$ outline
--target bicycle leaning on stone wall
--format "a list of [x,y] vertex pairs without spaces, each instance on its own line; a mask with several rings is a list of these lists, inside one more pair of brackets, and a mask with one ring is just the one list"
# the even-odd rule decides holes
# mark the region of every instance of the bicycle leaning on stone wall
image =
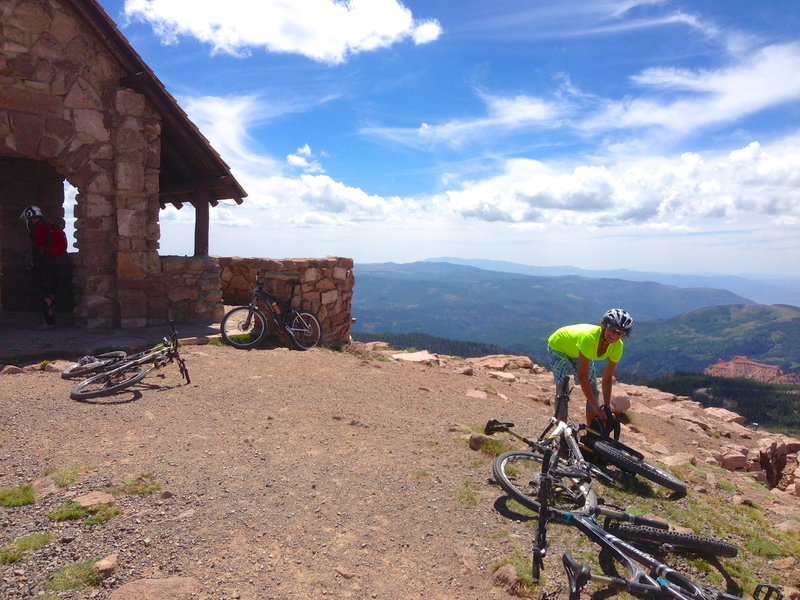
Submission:
[[[251,302],[247,305],[234,308],[225,315],[220,326],[222,338],[229,344],[237,348],[244,349],[254,348],[260,344],[268,333],[270,320],[278,330],[286,333],[293,346],[299,350],[307,350],[317,346],[322,338],[322,329],[318,318],[310,312],[296,309],[293,306],[297,286],[301,285],[301,281],[291,280],[287,282],[291,288],[290,297],[283,299],[267,290],[260,271],[256,275],[256,284],[252,292]],[[261,309],[259,305],[266,307],[269,317]]]

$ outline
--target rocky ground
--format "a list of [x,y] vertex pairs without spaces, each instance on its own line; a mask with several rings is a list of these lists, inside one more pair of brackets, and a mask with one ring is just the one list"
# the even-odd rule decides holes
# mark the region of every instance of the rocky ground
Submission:
[[[78,403],[69,399],[70,384],[58,375],[65,363],[0,374],[0,489],[36,481],[37,502],[22,507],[0,507],[0,547],[33,532],[51,531],[52,542],[0,567],[0,597],[11,600],[44,594],[47,579],[62,566],[81,560],[110,558],[102,586],[52,594],[51,598],[172,598],[264,600],[300,598],[415,599],[501,599],[513,596],[493,578],[493,565],[515,553],[530,553],[530,527],[497,510],[502,493],[491,481],[491,456],[469,448],[469,435],[492,417],[515,421],[522,432],[535,436],[550,416],[551,375],[522,369],[507,369],[504,375],[454,358],[429,364],[394,360],[355,343],[346,353],[319,349],[303,353],[276,347],[245,351],[212,345],[183,348],[193,381],[183,386],[174,364],[113,398]],[[632,401],[632,423],[622,435],[658,462],[681,452],[705,460],[732,438],[662,416],[655,409],[673,399],[660,392],[619,384]],[[52,522],[46,514],[70,501],[81,500],[90,492],[104,492],[121,512],[106,522],[89,526],[78,521]],[[797,497],[764,489],[753,503],[771,522],[790,530],[800,523]],[[715,485],[718,479],[753,481],[750,475],[719,471],[708,480],[694,482],[684,504],[701,495],[716,495],[726,504],[750,485]],[[758,577],[800,585],[795,549],[761,560]],[[559,544],[571,538],[555,530],[546,583],[535,590],[536,597],[565,597]],[[81,473],[75,483],[59,488],[43,474],[71,467]],[[157,482],[154,493],[134,494],[122,482]],[[757,448],[760,439],[735,435],[737,444]],[[672,503],[667,493],[655,489],[656,498]],[[796,531],[787,533],[800,544]]]

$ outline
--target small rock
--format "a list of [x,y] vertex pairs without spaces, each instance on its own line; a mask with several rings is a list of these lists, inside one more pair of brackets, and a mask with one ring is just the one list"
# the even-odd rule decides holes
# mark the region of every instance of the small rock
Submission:
[[470,435],[469,442],[470,448],[473,450],[479,450],[488,442],[492,440],[492,438],[483,434],[474,433]]
[[112,576],[118,563],[118,554],[112,554],[95,563],[95,567],[99,572],[102,579],[105,580]]
[[75,498],[74,501],[83,507],[88,507],[100,504],[114,503],[114,497],[110,494],[104,492],[94,491]]
[[495,571],[493,578],[493,584],[497,587],[504,588],[509,594],[514,595],[519,587],[519,579],[516,567],[510,564],[506,564]]

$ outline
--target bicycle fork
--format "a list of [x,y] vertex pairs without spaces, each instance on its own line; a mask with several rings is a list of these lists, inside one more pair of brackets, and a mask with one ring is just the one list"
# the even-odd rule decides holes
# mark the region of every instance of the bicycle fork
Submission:
[[544,452],[542,460],[542,468],[539,475],[538,490],[538,501],[539,505],[537,530],[532,550],[532,579],[533,583],[538,583],[540,579],[540,573],[544,566],[544,559],[547,553],[547,532],[546,528],[549,517],[548,501],[552,487],[552,479],[550,475],[550,464],[554,455],[554,450],[550,448]]

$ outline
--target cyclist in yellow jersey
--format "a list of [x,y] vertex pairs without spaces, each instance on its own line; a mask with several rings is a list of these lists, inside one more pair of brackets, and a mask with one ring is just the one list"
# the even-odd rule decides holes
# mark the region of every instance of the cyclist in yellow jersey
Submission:
[[[622,356],[624,347],[623,338],[628,337],[633,325],[633,318],[625,311],[615,307],[605,313],[599,326],[587,324],[579,324],[562,327],[553,333],[548,339],[548,355],[557,391],[564,377],[572,371],[587,400],[585,418],[588,425],[596,416],[605,421],[606,415],[600,404],[600,393],[598,389],[594,361],[599,360],[607,360],[601,384],[603,405],[609,405],[611,398],[614,372]],[[567,420],[566,405],[556,417],[561,420]]]

